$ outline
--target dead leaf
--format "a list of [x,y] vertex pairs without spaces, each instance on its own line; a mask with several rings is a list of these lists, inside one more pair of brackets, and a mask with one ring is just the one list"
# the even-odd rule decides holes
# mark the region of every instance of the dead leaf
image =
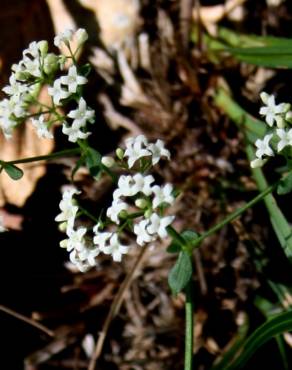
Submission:
[[[0,83],[1,87],[7,84],[11,71],[11,65],[16,62],[21,58],[22,50],[26,48],[31,41],[42,39],[52,39],[54,34],[50,15],[45,1],[36,1],[18,0],[14,2],[12,8],[10,2],[5,2],[1,3],[1,23],[2,29],[0,39],[1,76]],[[43,155],[49,153],[53,147],[53,141],[39,139],[30,125],[26,124],[14,131],[14,137],[9,141],[0,136],[0,159],[9,161],[27,157]],[[0,180],[0,207],[6,203],[10,203],[21,207],[34,189],[39,178],[43,176],[45,172],[45,168],[43,164],[38,163],[33,165],[18,166],[25,170],[23,178],[18,181],[11,180],[5,173],[1,173]]]

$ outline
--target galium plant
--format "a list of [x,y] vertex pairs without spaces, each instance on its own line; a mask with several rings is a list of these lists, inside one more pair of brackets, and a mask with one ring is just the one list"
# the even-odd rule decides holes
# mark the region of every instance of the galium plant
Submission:
[[[81,272],[85,272],[98,264],[98,256],[102,253],[110,256],[116,262],[120,262],[133,247],[128,244],[129,237],[134,239],[138,248],[142,248],[168,236],[173,240],[167,251],[178,254],[177,260],[169,275],[169,284],[174,294],[184,291],[186,298],[185,370],[191,370],[193,361],[193,335],[192,252],[206,238],[219,230],[272,192],[276,186],[269,186],[242,207],[205,232],[200,235],[191,230],[177,231],[172,226],[175,216],[168,213],[168,208],[174,203],[176,194],[172,184],[158,184],[150,170],[162,160],[170,160],[170,154],[163,141],[149,142],[144,135],[128,138],[123,147],[117,148],[115,157],[107,156],[102,157],[100,153],[89,145],[87,139],[91,133],[88,124],[94,124],[94,111],[88,105],[83,96],[83,90],[88,81],[90,70],[90,65],[79,65],[77,56],[88,36],[84,29],[79,29],[75,32],[69,29],[54,38],[54,45],[60,49],[59,54],[48,52],[48,41],[32,42],[27,49],[23,51],[23,59],[13,66],[9,82],[3,89],[7,96],[0,103],[0,127],[6,139],[11,139],[14,129],[27,121],[34,127],[39,138],[53,139],[55,126],[62,126],[62,132],[70,142],[76,143],[76,148],[37,157],[19,159],[7,162],[0,160],[0,171],[4,170],[14,180],[20,179],[23,173],[17,164],[79,154],[79,158],[72,172],[72,180],[80,165],[86,165],[93,178],[97,180],[104,174],[111,177],[115,185],[110,206],[103,212],[93,215],[83,208],[77,200],[82,191],[73,185],[66,186],[63,190],[59,214],[54,218],[66,236],[59,245],[68,251],[71,263]],[[262,93],[261,98],[264,104],[259,113],[265,117],[269,130],[265,137],[256,141],[256,158],[251,163],[252,168],[262,166],[269,157],[277,153],[288,157],[292,139],[292,129],[289,125],[292,120],[290,105],[286,103],[276,105],[274,96]],[[50,104],[43,104],[39,98],[39,91],[46,87],[51,100]],[[0,232],[6,231],[0,217]],[[85,215],[91,222],[82,223]],[[60,51],[65,50],[65,55]]]

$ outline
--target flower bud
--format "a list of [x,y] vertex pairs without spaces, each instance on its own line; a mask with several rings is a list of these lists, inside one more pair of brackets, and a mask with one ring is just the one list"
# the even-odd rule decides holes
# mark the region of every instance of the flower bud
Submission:
[[263,159],[257,158],[253,160],[252,160],[250,164],[251,168],[259,168],[263,166],[267,161],[267,159]]
[[45,57],[47,55],[48,49],[48,42],[45,40],[43,40],[38,42],[38,48],[40,52],[42,57]]
[[285,122],[283,117],[281,116],[277,116],[275,117],[276,123],[278,128],[284,128],[285,126]]
[[59,244],[61,248],[67,248],[68,243],[68,239],[63,239],[65,240],[62,240]]
[[288,111],[285,116],[285,120],[289,122],[290,123],[292,123],[292,111]]
[[289,111],[291,107],[292,106],[288,103],[285,103],[284,106],[283,110],[285,113]]
[[44,72],[49,75],[50,74],[54,72],[58,69],[59,65],[59,59],[55,54],[51,53],[50,53],[45,57],[44,62]]
[[116,150],[116,154],[118,158],[118,159],[122,160],[124,157],[124,150],[120,148],[117,148]]
[[76,33],[77,45],[79,46],[85,42],[88,38],[88,34],[85,29],[81,28],[79,29],[78,29]]
[[145,209],[146,208],[148,204],[147,200],[143,199],[144,198],[140,198],[136,200],[135,203],[136,207],[137,207],[141,209]]
[[103,156],[105,157],[102,157],[101,162],[104,166],[110,168],[114,166],[115,162],[115,160],[111,157],[107,156]]
[[144,213],[144,215],[146,219],[150,218],[153,212],[151,212],[153,211],[149,209],[145,211],[147,212]]
[[58,229],[62,232],[66,232],[67,228],[67,222],[63,222],[58,225]]

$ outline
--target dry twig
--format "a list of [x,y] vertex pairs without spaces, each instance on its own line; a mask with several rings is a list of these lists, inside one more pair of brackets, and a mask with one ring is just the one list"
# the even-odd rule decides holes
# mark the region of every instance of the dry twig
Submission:
[[0,305],[0,311],[2,311],[24,322],[36,328],[45,333],[49,336],[54,337],[55,335],[55,333],[43,325],[30,318],[19,313],[9,308],[2,305]]
[[99,337],[96,346],[95,350],[89,364],[88,370],[95,370],[96,362],[100,355],[101,354],[105,339],[110,325],[113,319],[118,313],[124,298],[125,294],[134,278],[136,272],[141,265],[144,256],[148,248],[144,247],[141,251],[137,258],[132,270],[130,270],[125,279],[121,285],[117,294],[110,308],[109,312],[105,321],[102,329],[99,333]]

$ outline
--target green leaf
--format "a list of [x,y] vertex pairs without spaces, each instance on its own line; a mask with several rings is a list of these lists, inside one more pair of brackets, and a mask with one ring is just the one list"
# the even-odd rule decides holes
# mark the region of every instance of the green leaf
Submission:
[[238,332],[234,335],[236,336],[232,339],[232,343],[228,344],[228,350],[227,348],[220,357],[212,367],[211,370],[225,370],[235,356],[239,351],[243,344],[246,338],[248,332],[249,326],[248,316],[246,314],[244,317],[244,323],[239,327]]
[[176,295],[184,289],[184,288],[190,280],[192,276],[192,265],[191,256],[187,253],[183,251],[182,250],[179,254],[178,258],[174,266],[171,270],[168,277],[168,282],[173,294]]
[[4,171],[8,174],[10,178],[14,180],[18,180],[22,178],[23,176],[23,171],[18,167],[12,164],[6,163],[3,162],[2,164]]
[[260,66],[272,68],[292,68],[292,49],[290,44],[290,47],[262,47],[240,48],[229,48],[225,50],[229,52],[241,61]]
[[101,154],[96,150],[90,147],[87,147],[84,153],[85,161],[86,165],[89,170],[90,174],[95,178],[98,176],[102,168],[101,159]]
[[277,192],[279,195],[283,195],[288,193],[292,191],[292,172],[290,172],[281,180],[277,188]]
[[[192,230],[184,230],[180,235],[183,237],[186,242],[186,244],[190,244],[190,246],[192,242],[197,239],[199,235],[195,232]],[[181,251],[182,249],[182,248],[179,242],[174,239],[173,239],[170,245],[168,246],[167,251],[169,253],[177,253]]]
[[271,318],[266,322],[256,329],[252,335],[247,339],[243,346],[242,352],[240,354],[231,365],[226,368],[226,370],[237,370],[242,369],[255,352],[263,345],[269,340],[274,337],[285,332],[292,330],[292,311],[288,311],[280,314]]

